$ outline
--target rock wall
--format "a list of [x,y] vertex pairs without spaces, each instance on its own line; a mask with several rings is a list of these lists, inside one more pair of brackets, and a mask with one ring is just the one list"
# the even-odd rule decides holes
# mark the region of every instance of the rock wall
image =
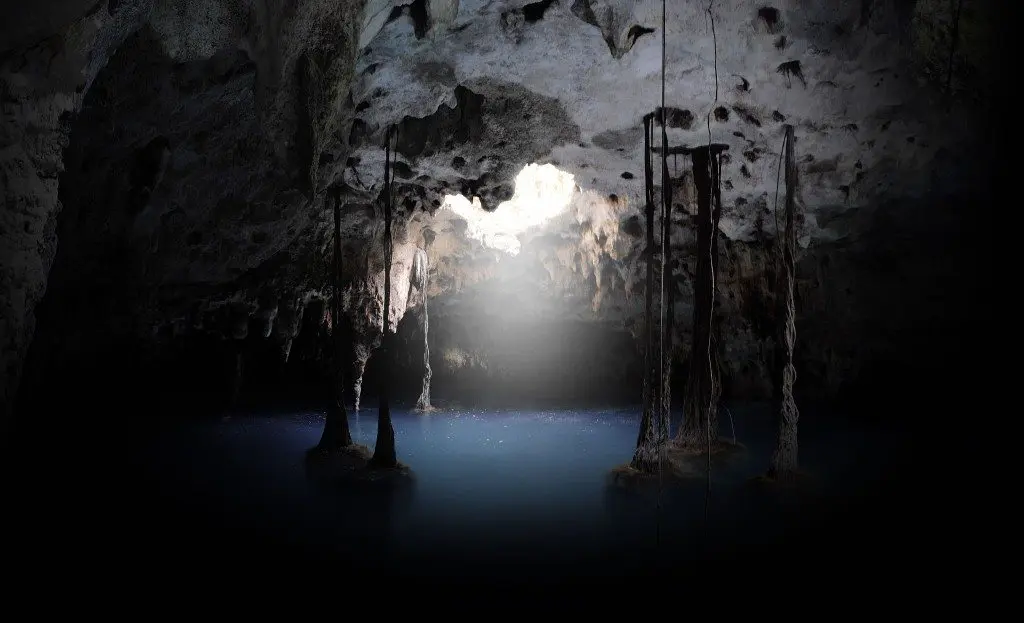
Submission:
[[[334,324],[321,307],[328,275],[329,195],[337,192],[344,203],[345,307],[357,367],[369,361],[384,319],[380,200],[386,130],[397,127],[395,261],[389,320],[395,327],[417,303],[408,286],[416,249],[428,249],[435,366],[442,377],[448,361],[478,361],[490,369],[510,368],[484,354],[485,335],[459,327],[514,312],[534,323],[534,335],[583,323],[624,363],[638,355],[626,336],[639,333],[642,286],[642,116],[660,104],[661,1],[235,0],[69,2],[59,12],[0,45],[0,172],[2,259],[0,263],[0,403],[9,406],[30,344],[28,393],[38,393],[57,380],[95,371],[97,352],[126,369],[139,368],[130,357],[179,352],[181,344],[263,342],[284,360],[306,325]],[[791,0],[759,8],[738,0],[713,3],[668,5],[667,132],[673,145],[721,141],[731,145],[723,170],[722,266],[716,303],[727,390],[738,396],[764,396],[771,345],[773,207],[782,123],[797,126],[799,236],[797,386],[834,396],[880,362],[907,367],[960,326],[964,311],[942,285],[978,265],[971,248],[985,165],[968,156],[982,147],[998,67],[984,43],[995,14],[967,2],[953,68],[953,97],[947,99],[942,69],[950,20],[945,2],[890,0],[810,3]],[[692,297],[693,205],[686,160],[671,158],[675,202],[672,279],[676,285],[677,369],[685,366]],[[551,167],[572,187],[567,200],[546,213],[548,187],[517,178],[533,164]],[[607,364],[629,384],[631,364]],[[532,225],[509,230],[509,213]]]
[[48,20],[34,10],[9,16],[0,48],[0,106],[4,118],[0,128],[0,195],[4,204],[0,216],[0,422],[6,426],[23,367],[24,358],[35,331],[34,309],[46,291],[48,275],[57,249],[57,218],[62,208],[58,183],[64,168],[63,152],[68,143],[72,121],[97,74],[120,43],[143,22],[152,5],[151,0],[129,0],[121,2],[65,2],[55,7]]
[[[111,334],[150,337],[162,326],[197,324],[224,306],[233,308],[226,316],[272,318],[279,299],[288,299],[299,283],[322,285],[324,274],[311,266],[310,249],[322,246],[323,190],[331,185],[347,155],[346,134],[352,109],[347,96],[356,54],[363,1],[285,0],[272,1],[196,0],[182,3],[98,2],[83,17],[43,38],[6,51],[0,71],[5,119],[2,158],[4,189],[3,332],[2,403],[9,405],[35,324],[34,309],[44,292],[60,238],[51,299],[47,302],[48,343],[39,345],[38,365],[101,347]],[[89,327],[66,340],[70,324]],[[58,222],[62,206],[70,208]]]

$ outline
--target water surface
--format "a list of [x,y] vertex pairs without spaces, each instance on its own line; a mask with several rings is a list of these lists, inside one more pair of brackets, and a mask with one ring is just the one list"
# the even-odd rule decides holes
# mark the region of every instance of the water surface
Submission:
[[[202,541],[258,550],[262,547],[341,556],[345,561],[368,566],[383,565],[426,576],[457,561],[478,573],[523,564],[531,573],[567,570],[607,574],[642,568],[656,551],[660,557],[770,544],[792,529],[809,506],[752,490],[748,480],[764,472],[774,443],[774,423],[764,406],[733,406],[720,422],[724,436],[735,434],[747,451],[712,465],[710,497],[703,477],[683,487],[663,487],[646,493],[608,488],[608,471],[630,459],[638,430],[638,409],[576,410],[453,410],[424,415],[398,409],[393,415],[399,459],[415,470],[414,485],[405,489],[339,486],[309,477],[303,453],[318,442],[324,419],[317,412],[239,415],[225,419],[163,419],[134,458],[136,472],[158,496],[138,508],[132,522],[151,523],[174,517],[182,534],[199,534]],[[901,440],[827,415],[805,414],[801,422],[801,463],[826,486],[809,507],[840,501],[868,486],[884,469]],[[376,432],[376,410],[349,415],[354,440],[373,448]],[[177,541],[156,531],[138,541],[141,548]]]

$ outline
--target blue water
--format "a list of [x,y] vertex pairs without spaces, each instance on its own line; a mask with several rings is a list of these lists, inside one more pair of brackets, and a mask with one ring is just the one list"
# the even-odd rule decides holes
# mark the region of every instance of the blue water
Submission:
[[[567,411],[461,410],[424,415],[396,409],[393,416],[399,459],[413,468],[415,477],[411,487],[343,486],[310,476],[304,460],[305,451],[318,442],[324,421],[319,413],[242,415],[221,419],[162,421],[141,448],[136,468],[158,496],[122,519],[135,526],[173,517],[205,541],[256,548],[272,545],[305,552],[332,553],[358,565],[399,565],[407,572],[427,575],[454,561],[468,561],[477,572],[522,563],[524,568],[605,574],[643,568],[655,551],[678,556],[770,543],[798,525],[797,519],[861,493],[887,468],[886,458],[899,451],[899,437],[823,415],[805,414],[801,422],[801,464],[824,485],[812,499],[751,488],[749,479],[764,472],[774,443],[774,424],[766,407],[734,406],[721,419],[722,434],[729,437],[733,428],[747,451],[712,464],[711,489],[705,521],[706,480],[699,478],[684,486],[640,491],[608,488],[609,470],[630,460],[639,426],[637,409]],[[376,432],[376,410],[349,415],[354,440],[373,448]],[[166,545],[170,536],[158,533],[139,538],[138,547]]]

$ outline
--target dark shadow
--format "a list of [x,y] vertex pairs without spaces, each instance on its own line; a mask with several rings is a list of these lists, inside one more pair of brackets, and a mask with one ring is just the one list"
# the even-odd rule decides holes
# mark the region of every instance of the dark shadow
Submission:
[[362,570],[393,573],[399,569],[403,553],[395,542],[395,519],[408,511],[414,501],[416,484],[411,471],[405,466],[398,470],[373,470],[366,466],[372,454],[371,450],[363,446],[354,445],[352,453],[334,453],[330,455],[314,451],[308,452],[304,458],[305,475],[314,490],[318,506],[329,515],[325,520],[334,523],[348,532],[345,539],[334,546],[346,548],[338,552],[339,562],[347,566],[352,564]]
[[547,11],[554,2],[554,0],[541,0],[525,5],[522,9],[525,21],[528,23],[534,23],[542,19]]
[[417,39],[424,38],[431,27],[431,22],[426,0],[414,0],[409,6],[410,16],[414,25],[414,33]]
[[613,551],[609,552],[626,572],[643,576],[660,573],[670,573],[686,566],[685,561],[698,555],[703,523],[703,499],[705,484],[702,477],[677,478],[652,476],[623,479],[610,474],[603,496],[604,510],[608,531],[615,535]]

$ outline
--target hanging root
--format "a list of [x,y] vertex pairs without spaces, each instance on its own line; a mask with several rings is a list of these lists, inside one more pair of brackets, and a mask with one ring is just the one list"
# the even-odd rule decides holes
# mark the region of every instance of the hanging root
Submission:
[[388,132],[385,148],[384,201],[385,224],[384,251],[385,273],[382,316],[381,352],[383,356],[383,367],[380,380],[377,438],[373,455],[370,461],[370,468],[394,469],[398,465],[395,445],[395,437],[390,414],[390,389],[393,351],[392,334],[390,327],[390,312],[391,274],[393,263],[392,212],[394,189],[392,161],[392,141],[397,147],[397,136],[392,126]]
[[[709,267],[711,279],[709,303],[710,307],[708,318],[708,367],[711,372],[710,376],[711,390],[709,398],[707,426],[707,440],[706,485],[704,509],[705,533],[707,532],[708,516],[711,492],[711,467],[712,443],[711,416],[715,400],[713,363],[711,352],[711,341],[715,285],[715,268],[713,250],[713,243],[709,249]],[[715,86],[714,101],[707,116],[708,146],[708,165],[711,169],[711,178],[713,183],[721,184],[715,175],[715,157],[711,150],[712,144],[711,119],[712,111],[717,107],[719,96],[719,91],[717,67],[717,37],[713,13],[713,0],[710,0],[706,12],[710,22],[713,40]],[[709,217],[712,221],[712,236],[716,235],[713,224],[715,205],[709,212]],[[717,197],[712,193],[712,201],[720,201],[720,191]]]
[[653,140],[653,115],[649,114],[644,116],[644,139],[645,143],[644,156],[646,240],[646,270],[644,338],[645,343],[643,392],[642,397],[643,407],[641,423],[632,464],[637,469],[651,471],[655,468],[657,439],[654,420],[655,388],[653,381],[654,362],[653,321],[653,288],[654,278],[653,259],[654,251],[653,230],[654,226],[653,187],[653,170],[651,154],[651,144]]
[[666,0],[662,1],[662,51],[661,88],[662,168],[662,215],[663,221],[661,247],[662,251],[660,297],[661,295],[659,332],[660,340],[658,355],[659,359],[659,400],[658,409],[659,417],[657,438],[658,442],[658,484],[656,544],[660,545],[663,476],[667,435],[662,436],[662,429],[668,425],[664,420],[669,416],[664,410],[666,389],[664,379],[664,370],[665,312],[665,264],[668,226],[670,226],[670,214],[665,213],[668,207],[666,200],[669,182],[666,178],[668,145],[667,140],[667,120],[665,94],[667,35],[666,28]]
[[772,251],[773,257],[773,266],[776,275],[779,274],[781,260],[780,227],[778,215],[778,199],[780,187],[782,165],[789,134],[784,133],[782,146],[780,152],[777,173],[777,180],[774,203],[773,214],[775,229],[775,238]]

